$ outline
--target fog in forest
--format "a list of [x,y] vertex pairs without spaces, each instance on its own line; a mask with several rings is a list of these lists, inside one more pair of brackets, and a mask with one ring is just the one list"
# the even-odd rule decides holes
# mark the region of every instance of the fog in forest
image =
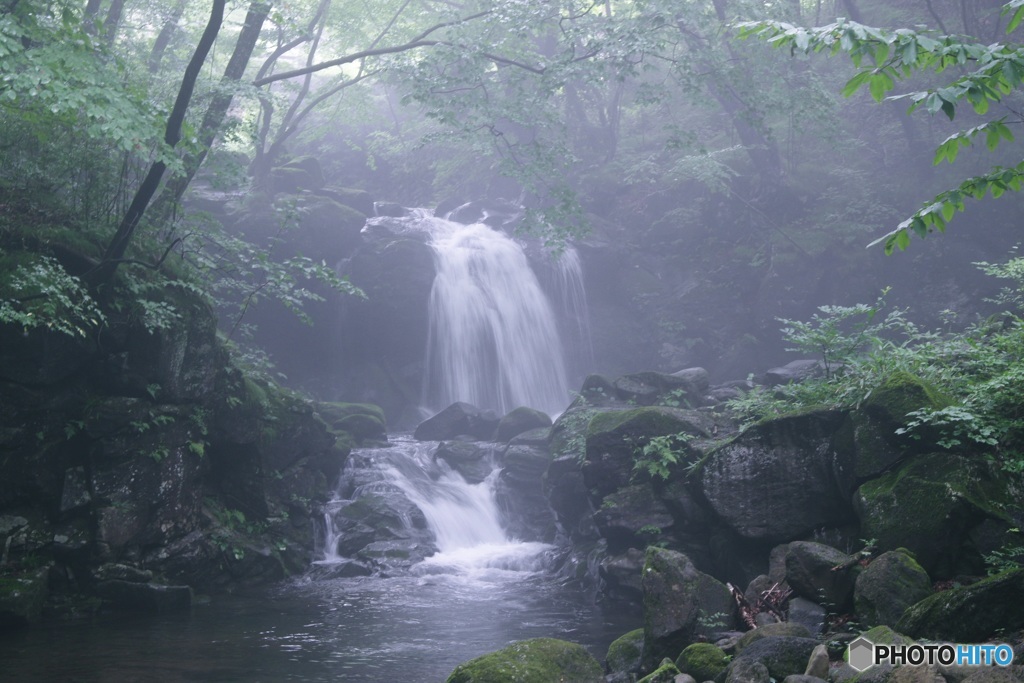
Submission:
[[[838,683],[854,675],[843,648],[871,626],[947,642],[1006,642],[1020,653],[1024,620],[1006,606],[1024,597],[1024,559],[1023,264],[1019,256],[1024,5],[1018,0],[560,0],[293,0],[87,0],[6,0],[0,15],[0,649],[9,649],[15,680],[495,680],[481,656],[523,640],[521,680],[632,681],[682,671],[698,682],[765,681],[743,667],[738,632],[766,630],[800,664],[791,671],[766,654],[757,662],[773,680],[806,673]],[[687,654],[695,644],[720,647],[721,667]],[[682,581],[688,597],[663,592]]]

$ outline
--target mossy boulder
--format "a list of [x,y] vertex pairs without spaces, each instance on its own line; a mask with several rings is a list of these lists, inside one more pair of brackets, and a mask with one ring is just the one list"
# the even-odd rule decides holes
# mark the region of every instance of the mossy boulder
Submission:
[[736,654],[741,653],[746,647],[763,638],[773,636],[784,636],[808,638],[812,635],[806,627],[799,623],[787,622],[779,622],[777,623],[769,623],[746,632],[736,643]]
[[901,548],[894,551],[886,552],[873,560],[857,577],[854,594],[855,612],[860,622],[865,624],[895,626],[907,608],[932,594],[930,577],[906,549]]
[[752,643],[735,657],[729,668],[733,668],[738,661],[746,660],[759,662],[765,666],[773,679],[781,680],[790,675],[804,673],[811,655],[818,643],[817,639],[789,636],[768,636]]
[[671,659],[665,658],[656,669],[639,680],[638,683],[673,683],[680,672]]
[[522,433],[539,428],[549,428],[553,425],[551,419],[546,413],[527,407],[517,407],[502,417],[495,431],[494,440],[500,442],[507,442]]
[[608,668],[612,673],[636,673],[640,668],[644,634],[643,629],[637,629],[625,634],[612,642],[607,651],[606,660]]
[[565,681],[574,681],[580,683],[604,683],[603,667],[581,645],[551,638],[538,638],[517,642],[500,650],[474,659],[457,666],[448,678],[446,683],[559,683]]
[[613,386],[616,397],[620,400],[645,406],[656,405],[665,405],[691,407],[699,406],[708,387],[707,373],[689,372],[685,371],[681,374],[668,374],[649,371],[622,376],[613,381]]
[[998,632],[1009,632],[1024,627],[1024,609],[1020,609],[1024,601],[1024,569],[1012,569],[967,586],[959,587],[937,593],[908,608],[896,625],[897,630],[915,637],[958,642],[980,642]]
[[835,548],[821,543],[797,541],[789,544],[786,556],[786,581],[796,594],[813,601],[831,606],[835,610],[844,610],[852,600],[856,576],[860,568],[855,564],[851,565],[849,556]]
[[978,573],[982,568],[980,553],[970,545],[969,532],[986,518],[1012,523],[1021,513],[1019,483],[1013,478],[992,472],[987,464],[978,460],[945,453],[919,455],[899,469],[863,484],[854,495],[854,505],[861,522],[861,536],[875,539],[880,549],[907,548],[933,578],[951,577],[959,573]]
[[685,554],[650,546],[647,550],[642,577],[644,616],[644,667],[651,668],[664,657],[676,656],[699,636],[729,629],[733,624],[735,605],[728,588],[712,577],[700,572]]
[[344,432],[351,436],[356,444],[361,444],[365,442],[387,442],[387,429],[385,416],[383,410],[376,405],[364,403],[319,403],[316,411],[338,437],[337,432]]
[[953,404],[951,399],[925,380],[903,371],[899,371],[890,375],[875,389],[861,407],[867,414],[881,422],[884,431],[903,447],[912,446],[916,443],[908,438],[898,438],[895,434],[895,430],[905,425],[909,413],[923,409],[940,409]]
[[670,529],[674,523],[673,517],[665,503],[656,496],[649,484],[635,484],[621,489],[605,497],[600,508],[594,514],[594,522],[603,537],[607,540],[609,553],[614,554],[624,553],[630,548],[641,548],[671,539]]
[[[715,426],[712,419],[701,412],[662,407],[645,407],[622,411],[611,411],[598,413],[589,420],[586,432],[586,460],[583,469],[584,477],[588,487],[596,498],[595,504],[599,504],[601,498],[630,483],[632,479],[637,454],[651,437],[672,435],[681,433],[695,437],[708,437]],[[688,454],[680,459],[679,470],[686,466],[686,461],[698,457],[698,453],[687,446]]]
[[675,663],[678,670],[689,675],[699,682],[710,681],[714,680],[725,670],[728,665],[730,658],[721,648],[710,643],[693,643],[685,648],[680,654]]
[[833,446],[836,452],[836,477],[843,494],[848,497],[866,480],[879,476],[907,457],[907,450],[893,443],[892,426],[872,417],[865,411],[857,410],[850,413],[835,435],[833,441]]

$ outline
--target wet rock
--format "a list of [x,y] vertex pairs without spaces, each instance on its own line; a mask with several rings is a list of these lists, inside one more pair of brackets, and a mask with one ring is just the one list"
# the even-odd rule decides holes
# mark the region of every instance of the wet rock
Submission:
[[[715,425],[710,417],[700,412],[661,407],[648,407],[622,411],[612,411],[595,414],[589,421],[586,433],[586,463],[583,468],[584,477],[588,488],[596,498],[595,507],[604,496],[630,484],[633,476],[637,450],[651,437],[672,435],[681,433],[699,437],[709,437]],[[687,456],[680,459],[679,470],[685,467],[687,458],[697,457],[697,453],[685,445]]]
[[932,592],[931,582],[927,574],[908,551],[900,549],[884,553],[872,561],[856,579],[854,598],[855,611],[860,622],[869,626],[884,625],[894,627],[908,607],[928,597]]
[[99,581],[114,580],[124,581],[134,583],[149,583],[153,578],[153,572],[128,565],[113,563],[100,565],[93,573],[93,577]]
[[825,631],[827,610],[823,607],[814,602],[801,597],[794,597],[789,600],[788,617],[789,622],[802,625],[810,632],[811,636],[817,637]]
[[594,522],[603,537],[607,540],[610,553],[619,554],[630,548],[646,547],[659,541],[666,541],[672,537],[667,531],[674,525],[674,520],[667,507],[654,493],[649,485],[643,484],[625,487],[605,497],[600,508],[593,514]]
[[435,459],[442,460],[452,469],[459,473],[468,483],[475,484],[482,482],[494,469],[496,461],[496,449],[493,445],[475,442],[461,441],[445,441],[440,443],[434,455]]
[[527,407],[518,407],[503,416],[498,424],[493,437],[496,442],[508,442],[515,436],[534,429],[546,429],[552,426],[551,418],[546,413]]
[[709,643],[693,643],[685,648],[680,654],[675,663],[677,668],[682,672],[690,675],[697,681],[701,682],[714,680],[727,668],[730,658],[721,648]]
[[619,400],[644,406],[663,405],[692,408],[699,406],[708,385],[706,372],[701,375],[699,368],[674,374],[666,374],[654,372],[635,373],[617,378],[613,383],[615,394]]
[[790,543],[786,557],[786,579],[788,584],[799,596],[833,606],[834,610],[841,611],[850,603],[859,566],[847,567],[833,572],[833,568],[849,564],[849,556],[830,546],[818,543],[801,541]]
[[794,360],[783,366],[770,369],[764,373],[763,383],[768,386],[774,386],[801,382],[806,379],[814,377],[819,377],[825,374],[826,369],[822,361],[810,359]]
[[637,683],[673,683],[680,672],[671,659],[665,658],[654,671],[640,679]]
[[641,658],[643,646],[643,629],[637,629],[618,638],[609,646],[606,657],[607,668],[614,674],[629,674],[636,673],[640,670]]
[[435,441],[453,439],[461,435],[468,435],[478,439],[487,440],[493,435],[499,421],[492,411],[483,411],[476,407],[464,402],[456,402],[435,415],[419,424],[414,433],[414,438],[423,441]]
[[745,633],[739,640],[736,645],[736,653],[740,654],[749,646],[765,637],[782,636],[805,638],[810,638],[811,634],[806,627],[801,624],[789,622],[776,622],[753,629]]
[[731,669],[738,661],[749,660],[756,661],[766,667],[772,679],[781,680],[790,675],[804,673],[811,655],[818,643],[816,639],[788,636],[768,636],[752,643],[736,656],[730,665]]
[[861,522],[861,536],[875,539],[880,550],[890,550],[902,547],[909,550],[928,574],[934,578],[950,577],[962,573],[979,573],[982,568],[980,555],[968,543],[970,531],[986,517],[1012,524],[1021,511],[1019,484],[1013,478],[995,474],[980,460],[944,453],[934,453],[916,456],[898,469],[863,484],[854,495],[854,504]]
[[769,683],[771,677],[766,666],[760,662],[750,658],[741,658],[733,660],[726,671],[725,678],[726,683]]
[[599,568],[600,576],[605,584],[604,593],[610,597],[631,600],[639,603],[643,598],[642,578],[645,559],[644,552],[635,548],[629,548],[624,554],[609,556],[602,559]]
[[998,632],[1009,632],[1024,626],[1024,611],[1020,607],[1024,602],[1024,569],[1013,569],[1001,573],[968,586],[964,586],[937,593],[908,608],[896,625],[897,630],[914,637],[957,642],[980,642]]
[[496,501],[504,513],[506,528],[512,536],[526,540],[553,541],[555,534],[555,518],[544,492],[544,477],[552,459],[546,448],[518,445],[511,445],[505,450],[502,460],[504,465],[498,478],[495,493]]
[[833,474],[831,437],[846,414],[836,411],[817,411],[766,421],[755,425],[710,455],[701,470],[701,483],[708,502],[721,519],[743,538],[772,542],[784,541],[807,533],[816,528],[838,525],[852,520],[854,516],[850,505],[841,495]]
[[814,677],[825,680],[828,676],[830,665],[829,653],[825,644],[819,644],[813,651],[808,661],[804,675]]
[[728,629],[733,622],[734,604],[728,588],[713,578],[697,570],[689,558],[678,552],[652,547],[647,549],[642,578],[644,605],[644,665],[650,668],[664,656],[676,656],[699,635],[708,635],[715,631]]
[[448,678],[446,683],[490,683],[503,680],[508,683],[557,683],[561,681],[574,681],[578,683],[604,683],[603,669],[583,646],[568,642],[549,638],[539,638],[531,640],[518,641],[501,650],[474,659],[457,666]]
[[64,483],[60,503],[60,513],[66,513],[84,507],[91,501],[91,496],[88,490],[88,482],[84,467],[75,467],[65,470]]

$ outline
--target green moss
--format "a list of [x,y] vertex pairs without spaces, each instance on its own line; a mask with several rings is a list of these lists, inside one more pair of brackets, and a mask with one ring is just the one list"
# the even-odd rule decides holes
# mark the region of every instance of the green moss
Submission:
[[897,624],[897,629],[916,637],[963,642],[980,642],[1001,631],[1011,632],[1024,626],[1024,611],[1020,608],[1024,600],[1024,569],[1012,569],[967,586],[955,588],[937,593],[908,608]]
[[727,667],[730,657],[720,648],[710,643],[693,643],[685,648],[677,659],[675,664],[679,671],[689,674],[698,682],[715,680],[722,671]]
[[632,672],[639,667],[643,644],[643,628],[629,632],[615,640],[608,648],[606,660],[612,672]]
[[638,683],[672,683],[676,677],[680,672],[672,661],[666,658],[662,662],[658,668],[651,673],[639,680]]
[[499,651],[485,655],[459,665],[447,679],[447,683],[555,683],[563,681],[574,681],[580,683],[597,683],[604,680],[602,667],[581,645],[546,637],[517,642]]
[[903,424],[907,414],[920,409],[940,409],[952,405],[953,401],[931,384],[909,373],[901,371],[892,374],[879,386],[875,388],[864,405],[865,409],[892,423]]

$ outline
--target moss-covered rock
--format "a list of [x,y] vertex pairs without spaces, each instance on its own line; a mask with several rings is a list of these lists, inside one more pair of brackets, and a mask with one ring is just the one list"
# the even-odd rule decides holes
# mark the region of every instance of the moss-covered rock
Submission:
[[764,665],[773,679],[781,680],[790,675],[804,673],[811,655],[818,643],[817,639],[788,636],[768,636],[752,643],[739,653],[729,666],[731,668],[740,660],[753,660]]
[[928,597],[932,592],[930,578],[908,550],[902,548],[884,553],[873,560],[857,578],[854,595],[855,612],[860,622],[869,625],[880,625],[895,626],[906,608]]
[[726,668],[730,660],[729,656],[720,648],[710,643],[693,643],[685,648],[680,654],[675,663],[679,671],[691,675],[697,682],[711,681],[716,679]]
[[577,644],[550,638],[538,638],[514,643],[506,648],[474,659],[457,666],[448,678],[446,683],[559,683],[563,681],[575,681],[579,683],[602,683],[604,679],[602,667],[583,647]]
[[835,548],[824,544],[804,541],[797,541],[789,544],[786,556],[786,581],[796,594],[808,599],[831,606],[835,610],[844,610],[852,600],[856,576],[860,569],[859,565],[851,564],[849,556]]
[[884,424],[861,409],[850,413],[833,438],[833,446],[836,452],[836,460],[835,464],[837,481],[844,495],[849,497],[860,484],[885,472],[907,457],[908,451],[893,443],[893,432],[890,424]]
[[637,683],[673,683],[676,677],[680,672],[671,659],[665,658],[657,668],[649,674],[640,679]]
[[728,588],[712,577],[699,572],[687,556],[674,551],[651,547],[647,551],[642,578],[644,613],[644,667],[651,668],[664,657],[676,656],[699,635],[709,635],[715,632],[729,629],[733,623],[735,606]]
[[812,635],[806,627],[801,624],[792,622],[781,622],[777,623],[771,623],[748,631],[736,642],[736,653],[739,654],[747,647],[753,643],[765,637],[776,636],[786,636],[808,638]]
[[634,673],[639,671],[643,646],[643,629],[637,629],[621,636],[609,646],[606,656],[607,668],[613,673]]
[[979,642],[998,632],[1007,632],[1024,627],[1024,610],[1020,609],[1024,601],[1024,568],[1006,571],[971,585],[959,587],[937,593],[908,608],[896,625],[897,630],[919,638],[940,639],[958,642]]
[[915,457],[899,469],[863,484],[854,495],[854,505],[861,522],[861,536],[876,539],[879,548],[886,550],[904,547],[911,551],[923,568],[934,578],[950,577],[958,573],[975,573],[981,570],[980,554],[969,546],[969,531],[987,517],[1011,523],[1021,508],[1015,481],[1008,477],[994,475],[984,462],[951,454],[935,453]]
[[[621,411],[611,411],[596,413],[589,421],[586,432],[586,458],[583,470],[585,480],[595,499],[595,505],[599,504],[601,498],[618,489],[629,484],[633,476],[637,454],[652,437],[673,435],[681,433],[693,437],[708,437],[714,428],[714,421],[707,415],[701,412],[662,407],[647,407]],[[687,461],[700,457],[698,453],[685,444],[686,453],[676,467],[681,472]]]
[[336,432],[344,432],[351,436],[355,444],[360,444],[367,442],[385,442],[387,438],[387,428],[385,416],[383,410],[378,406],[366,403],[325,403],[317,404],[317,412],[336,435],[341,436]]
[[[905,424],[907,414],[922,409],[940,409],[952,404],[951,399],[929,383],[907,372],[897,371],[885,379],[880,386],[876,387],[863,405],[863,409],[870,415],[880,420],[888,433],[894,433],[895,429]],[[905,446],[911,442],[904,441]]]
[[544,428],[549,428],[553,425],[551,419],[547,414],[529,407],[517,407],[502,417],[495,431],[494,440],[500,442],[507,442],[518,435],[533,429]]

